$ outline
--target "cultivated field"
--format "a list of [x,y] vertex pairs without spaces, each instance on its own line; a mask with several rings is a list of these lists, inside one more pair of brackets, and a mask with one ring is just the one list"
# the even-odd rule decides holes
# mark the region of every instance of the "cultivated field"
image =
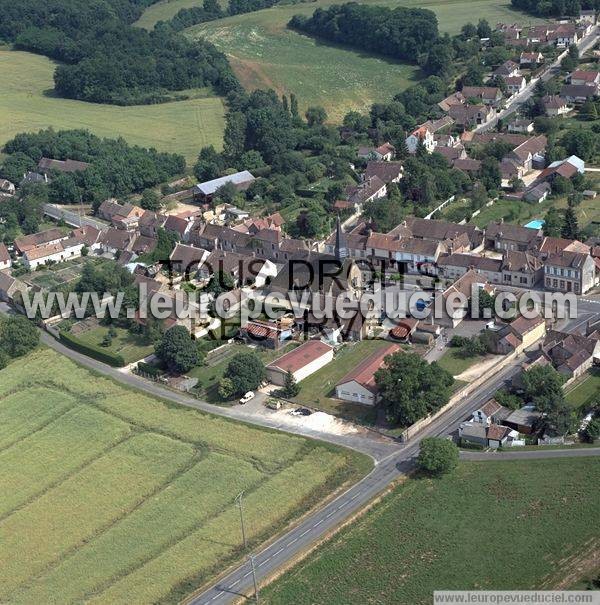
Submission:
[[242,555],[239,515],[233,499],[245,489],[244,509],[250,549],[347,480],[366,472],[369,464],[364,458],[293,436],[261,430],[155,400],[99,377],[49,350],[37,350],[25,359],[13,362],[0,375],[0,602],[62,604],[81,602],[112,605],[176,602]]
[[221,148],[224,125],[224,107],[220,98],[213,96],[207,91],[197,91],[198,98],[164,104],[122,107],[63,99],[52,96],[54,63],[45,57],[25,52],[0,49],[0,72],[3,76],[0,91],[0,146],[18,133],[35,131],[52,126],[56,129],[86,128],[97,135],[105,137],[123,137],[130,143],[183,154],[189,163],[193,163],[201,146],[212,144]]
[[600,543],[600,503],[596,487],[600,478],[600,458],[550,460],[462,462],[456,472],[439,480],[411,479],[392,493],[363,518],[322,547],[269,588],[261,591],[261,601],[270,605],[362,605],[366,603],[431,604],[433,589],[458,590],[523,589],[568,587],[596,566]]
[[[420,71],[413,65],[408,65],[319,41],[288,30],[285,25],[294,14],[311,14],[317,8],[335,4],[334,0],[318,0],[314,2],[280,5],[271,9],[240,15],[200,25],[187,30],[190,36],[205,36],[227,55],[237,75],[248,89],[272,87],[281,94],[293,92],[297,95],[301,109],[317,104],[324,105],[332,121],[338,121],[350,110],[366,111],[373,102],[386,101],[416,81]],[[378,0],[367,0],[370,3],[395,7],[399,5],[428,8],[436,12],[441,30],[456,34],[466,22],[487,18],[492,25],[501,20],[514,22],[525,18],[510,9],[508,0],[499,3],[495,0]],[[177,3],[171,1],[163,10]],[[190,0],[180,0],[188,4]]]

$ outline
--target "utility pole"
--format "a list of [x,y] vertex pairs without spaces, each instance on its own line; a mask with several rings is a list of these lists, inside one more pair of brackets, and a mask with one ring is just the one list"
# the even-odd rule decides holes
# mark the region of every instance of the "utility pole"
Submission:
[[257,605],[259,604],[259,593],[257,581],[256,576],[256,572],[254,562],[254,555],[249,555],[249,557],[251,564],[253,578],[254,588],[254,593],[255,601]]
[[247,549],[247,542],[245,530],[243,511],[243,500],[244,490],[242,490],[235,499],[235,503],[236,503],[239,509],[242,534],[243,543],[244,549]]

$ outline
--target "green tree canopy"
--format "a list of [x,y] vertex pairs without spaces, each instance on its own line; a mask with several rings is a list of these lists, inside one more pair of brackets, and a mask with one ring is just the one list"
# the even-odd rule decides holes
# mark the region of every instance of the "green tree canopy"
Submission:
[[172,370],[179,373],[185,373],[197,365],[199,358],[196,344],[187,329],[183,326],[176,325],[167,331],[165,333],[160,341],[155,347],[155,352],[158,358],[162,361]]
[[12,315],[5,318],[0,318],[0,351],[2,351],[11,357],[19,357],[25,355],[35,348],[39,342],[39,332],[33,323],[25,317],[20,315]]
[[231,379],[234,389],[233,395],[242,395],[249,391],[256,389],[265,378],[265,366],[259,357],[255,354],[251,352],[239,353],[234,356],[229,363],[225,372],[225,378]]
[[417,464],[419,469],[431,475],[438,476],[449,472],[457,467],[459,458],[459,449],[450,439],[430,437],[422,440],[420,444],[420,450],[417,459]]

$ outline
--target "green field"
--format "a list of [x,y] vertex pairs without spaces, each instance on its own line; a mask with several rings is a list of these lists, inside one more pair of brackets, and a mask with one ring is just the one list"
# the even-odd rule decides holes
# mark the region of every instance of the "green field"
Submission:
[[93,374],[50,350],[37,350],[26,358],[12,363],[0,374],[0,602],[60,604],[74,603],[121,604],[174,603],[242,556],[239,515],[233,499],[244,489],[246,527],[251,549],[348,480],[367,472],[370,463],[360,456],[296,437],[239,424],[150,398]]
[[224,107],[220,98],[213,96],[207,91],[197,91],[198,98],[164,104],[122,107],[57,98],[52,96],[54,63],[45,57],[25,52],[0,49],[0,72],[4,78],[0,93],[0,146],[18,133],[35,131],[52,126],[56,129],[86,128],[97,135],[105,137],[123,137],[130,143],[183,154],[188,162],[193,162],[201,147],[210,144],[221,147],[224,124]]
[[582,408],[582,411],[587,411],[587,409],[593,405],[595,401],[600,402],[600,370],[592,369],[582,381],[577,383],[574,388],[568,390],[566,397],[567,402],[574,408]]
[[324,545],[271,586],[261,591],[261,602],[271,605],[361,605],[367,604],[430,605],[434,590],[487,590],[568,588],[597,565],[597,556],[600,545],[600,500],[597,496],[597,486],[600,479],[600,458],[546,460],[463,462],[455,472],[438,480],[412,479],[398,487],[369,513]]
[[[172,19],[179,10],[193,7],[202,6],[203,0],[160,0],[146,9],[140,18],[135,24],[136,26],[148,29],[152,29],[158,21],[164,21]],[[227,0],[219,0],[219,3],[225,8],[227,5]]]
[[[273,88],[280,94],[294,92],[298,98],[301,109],[317,104],[323,105],[328,112],[330,121],[340,121],[344,114],[351,110],[367,111],[373,102],[385,102],[416,81],[420,72],[415,66],[401,63],[313,39],[287,29],[286,24],[294,14],[311,14],[315,9],[333,4],[335,0],[318,0],[314,2],[286,4],[257,12],[239,15],[190,28],[187,32],[192,36],[204,36],[226,53],[239,79],[248,89],[261,88]],[[501,20],[513,22],[524,19],[522,15],[511,10],[507,0],[500,4],[495,0],[377,0],[367,0],[371,4],[393,6],[415,6],[432,9],[437,14],[441,30],[456,34],[466,22],[487,18],[492,25]],[[166,9],[180,2],[174,2],[162,6],[163,19]],[[150,23],[145,17],[141,20],[146,26]],[[190,0],[180,0],[188,5]]]
[[484,361],[484,357],[479,356],[467,357],[462,357],[460,348],[449,348],[437,362],[440,367],[450,372],[453,376],[457,376],[461,374],[477,363]]

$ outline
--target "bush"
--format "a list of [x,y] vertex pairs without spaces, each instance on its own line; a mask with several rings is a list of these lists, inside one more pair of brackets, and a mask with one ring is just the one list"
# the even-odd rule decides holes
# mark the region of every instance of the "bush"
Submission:
[[417,460],[418,467],[423,471],[431,475],[440,475],[451,471],[458,465],[459,455],[459,451],[456,445],[450,439],[430,437],[422,440],[420,446],[420,451]]
[[137,369],[138,373],[146,374],[147,375],[156,378],[160,376],[164,373],[161,369],[153,365],[143,362],[139,362],[137,365]]
[[68,347],[83,354],[114,367],[124,367],[126,364],[122,355],[104,350],[92,344],[86,343],[80,340],[73,335],[67,332],[61,331],[59,338],[62,343]]

